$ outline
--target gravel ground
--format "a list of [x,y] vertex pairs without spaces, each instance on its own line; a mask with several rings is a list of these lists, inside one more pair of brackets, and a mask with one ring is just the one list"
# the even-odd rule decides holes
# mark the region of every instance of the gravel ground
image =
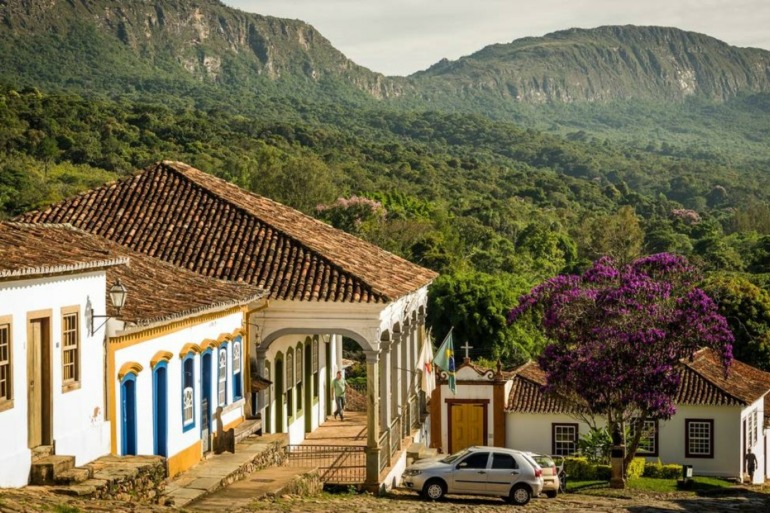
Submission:
[[[263,512],[319,513],[455,513],[489,513],[518,510],[523,512],[616,513],[690,512],[695,513],[770,513],[770,487],[734,488],[717,496],[697,496],[689,493],[659,494],[625,491],[618,491],[611,497],[573,493],[562,495],[555,499],[537,498],[522,508],[513,507],[500,500],[477,497],[451,496],[446,500],[436,503],[423,501],[415,493],[398,490],[381,498],[366,494],[324,494],[320,496],[304,498],[287,496],[276,499],[256,499],[248,508],[234,509],[230,513]],[[63,513],[94,512],[127,513],[153,513],[179,511],[195,511],[195,509],[182,510],[166,507],[119,501],[93,501],[53,494],[42,488],[29,487],[21,490],[0,490],[0,513],[38,513],[42,512]]]

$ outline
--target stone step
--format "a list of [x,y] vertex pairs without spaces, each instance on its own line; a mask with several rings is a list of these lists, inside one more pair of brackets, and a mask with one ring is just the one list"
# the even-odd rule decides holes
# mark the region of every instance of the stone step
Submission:
[[32,463],[36,462],[42,458],[56,454],[55,453],[53,445],[42,445],[31,449],[31,459]]
[[55,476],[55,480],[57,484],[69,485],[82,483],[92,477],[92,471],[88,468],[80,467],[76,467],[62,472]]
[[238,444],[246,438],[256,433],[261,432],[262,427],[262,423],[260,419],[246,419],[240,424],[235,427],[235,443]]
[[36,485],[52,485],[56,483],[57,476],[64,472],[74,468],[75,464],[75,456],[51,455],[39,459],[31,465],[30,480],[31,484]]

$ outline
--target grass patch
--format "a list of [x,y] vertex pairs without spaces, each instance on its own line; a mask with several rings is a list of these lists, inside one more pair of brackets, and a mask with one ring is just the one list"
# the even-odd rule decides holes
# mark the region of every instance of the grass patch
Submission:
[[[625,489],[612,489],[607,481],[567,481],[567,491],[571,493],[584,493],[593,495],[610,496],[614,497],[627,496],[629,491],[638,491],[662,493],[684,492],[677,486],[677,480],[641,477],[627,480]],[[685,492],[701,494],[706,493],[719,493],[734,488],[734,484],[723,479],[708,477],[695,477]]]

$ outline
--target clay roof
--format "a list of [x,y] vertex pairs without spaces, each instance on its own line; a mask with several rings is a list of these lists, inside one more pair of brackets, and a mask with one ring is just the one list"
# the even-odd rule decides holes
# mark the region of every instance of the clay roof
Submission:
[[[739,361],[734,360],[726,377],[719,355],[711,349],[702,349],[695,354],[692,361],[686,360],[681,361],[681,380],[675,403],[679,404],[720,406],[727,405],[748,405],[765,396],[765,405],[770,404],[770,374]],[[529,362],[513,372],[513,384],[509,397],[507,411],[534,413],[568,413],[574,409],[573,403],[555,394],[546,394],[543,390],[546,380],[546,375],[536,362]]]
[[[144,325],[171,320],[199,312],[223,307],[240,305],[255,301],[266,295],[265,291],[251,284],[230,282],[205,277],[133,251],[69,225],[0,223],[0,278],[24,278],[47,274],[58,274],[106,269],[108,287],[119,278],[128,290],[127,301],[119,317],[131,324]],[[107,297],[108,314],[113,316],[117,313]]]
[[682,360],[683,372],[678,394],[677,403],[688,404],[728,405],[737,404],[748,405],[763,397],[770,389],[770,374],[734,359],[726,376],[719,356],[713,349],[702,349],[695,354],[692,361]]
[[526,363],[514,371],[509,379],[513,380],[506,411],[528,413],[568,413],[576,411],[576,405],[565,398],[554,393],[546,393],[543,389],[546,383],[546,376],[544,372],[536,362],[532,361]]
[[94,242],[94,236],[66,226],[50,227],[17,223],[0,223],[0,280],[40,277],[40,276],[92,271],[126,263],[127,259],[119,253]]
[[[242,282],[233,282],[206,277],[193,272],[178,268],[168,263],[127,249],[111,243],[129,258],[129,265],[110,268],[107,272],[107,281],[108,287],[119,278],[128,290],[128,297],[119,317],[131,325],[146,326],[151,324],[162,323],[208,311],[251,303],[267,296],[267,291],[254,285]],[[118,314],[107,299],[109,316]]]
[[149,167],[130,178],[103,186],[57,204],[45,210],[26,214],[21,219],[31,222],[66,222],[140,252],[203,275],[233,281],[241,280],[269,289],[273,298],[306,301],[387,302],[427,285],[437,276],[434,272],[416,265],[373,245],[269,199],[245,191],[232,184],[181,163],[165,161]]

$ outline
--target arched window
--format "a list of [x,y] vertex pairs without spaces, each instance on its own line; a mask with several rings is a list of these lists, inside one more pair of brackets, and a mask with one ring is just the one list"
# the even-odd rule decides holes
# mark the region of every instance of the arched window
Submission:
[[218,350],[218,406],[224,406],[227,404],[227,347],[224,343]]
[[194,353],[190,352],[183,360],[182,367],[182,408],[183,430],[187,431],[191,429],[195,426],[194,391]]
[[238,336],[233,340],[231,352],[232,352],[232,363],[233,385],[233,401],[240,400],[243,396],[242,377],[242,337]]
[[312,363],[313,385],[313,395],[316,400],[319,395],[319,343],[318,336],[314,336],[312,343]]
[[286,386],[285,384],[287,401],[287,414],[290,421],[293,420],[294,414],[294,390],[295,380],[294,353],[292,348],[288,348],[286,356]]
[[296,349],[295,357],[296,369],[295,376],[297,387],[297,411],[302,410],[303,406],[303,385],[302,381],[303,375],[303,350],[301,342]]

